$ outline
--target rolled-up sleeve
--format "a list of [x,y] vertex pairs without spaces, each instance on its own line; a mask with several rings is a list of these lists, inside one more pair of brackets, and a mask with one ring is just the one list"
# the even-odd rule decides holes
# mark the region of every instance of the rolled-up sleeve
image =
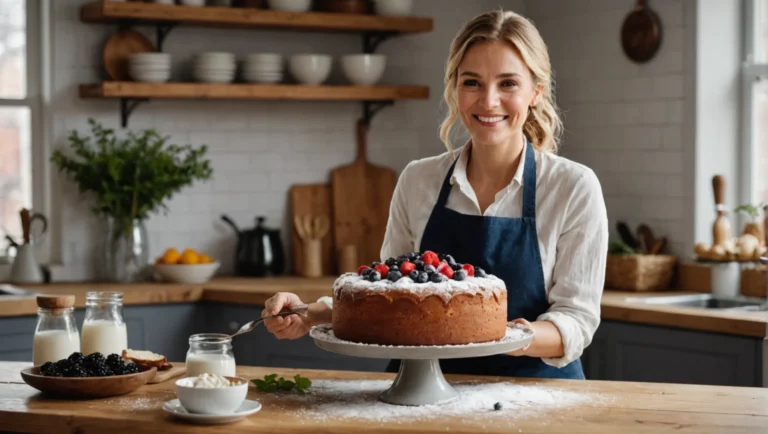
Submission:
[[543,358],[544,363],[557,367],[562,367],[579,358],[586,347],[590,344],[600,322],[600,306],[605,277],[605,269],[608,246],[608,228],[607,213],[599,180],[592,170],[587,169],[576,183],[570,200],[565,208],[563,229],[557,243],[557,254],[552,277],[552,287],[548,295],[550,306],[549,310],[537,318],[541,321],[550,321],[557,327],[562,337],[565,356],[557,358]]

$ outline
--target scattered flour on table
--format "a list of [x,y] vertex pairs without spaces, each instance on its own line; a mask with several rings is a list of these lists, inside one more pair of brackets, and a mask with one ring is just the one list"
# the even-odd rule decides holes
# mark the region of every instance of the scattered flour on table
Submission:
[[162,408],[163,404],[168,399],[141,397],[133,397],[125,396],[127,397],[112,398],[102,402],[111,406],[117,410],[128,411],[142,411],[153,410]]
[[[585,405],[596,405],[611,401],[616,398],[587,390],[580,392],[568,391],[532,383],[517,383],[512,382],[482,383],[471,381],[461,381],[451,383],[461,394],[461,401],[442,405],[410,406],[392,405],[379,401],[378,396],[391,385],[391,380],[315,380],[306,395],[275,395],[277,405],[281,401],[293,403],[283,409],[300,407],[292,411],[299,420],[354,419],[374,422],[403,423],[421,421],[442,421],[447,417],[460,418],[462,424],[482,426],[489,425],[515,426],[515,419],[533,418],[546,425],[548,418],[567,408]],[[501,410],[493,410],[496,403],[501,403]]]

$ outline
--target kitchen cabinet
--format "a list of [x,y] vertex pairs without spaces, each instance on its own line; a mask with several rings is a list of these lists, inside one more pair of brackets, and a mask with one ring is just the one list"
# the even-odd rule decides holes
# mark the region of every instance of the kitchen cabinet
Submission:
[[604,380],[678,383],[716,385],[763,387],[763,338],[694,331],[664,327],[604,320],[595,335],[593,342],[586,350],[582,359],[587,379]]

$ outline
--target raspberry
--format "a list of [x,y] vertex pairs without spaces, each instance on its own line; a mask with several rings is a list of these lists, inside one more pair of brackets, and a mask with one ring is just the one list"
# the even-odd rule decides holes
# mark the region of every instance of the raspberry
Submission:
[[383,264],[379,264],[374,267],[374,270],[378,272],[381,276],[387,276],[389,272],[390,269],[387,265]]
[[474,276],[475,274],[475,268],[470,264],[465,264],[461,267],[466,271],[467,275],[468,276]]
[[431,251],[426,251],[422,256],[422,261],[426,264],[432,265],[436,267],[439,265],[440,261],[438,257],[438,255]]
[[416,269],[416,265],[413,263],[409,261],[404,261],[400,266],[400,272],[404,275],[408,275],[412,271]]
[[448,278],[450,279],[453,278],[454,272],[454,271],[450,266],[450,265],[444,262],[440,264],[437,268],[437,272],[442,274]]
[[369,266],[365,265],[362,265],[358,268],[357,273],[358,275],[362,275],[362,272]]

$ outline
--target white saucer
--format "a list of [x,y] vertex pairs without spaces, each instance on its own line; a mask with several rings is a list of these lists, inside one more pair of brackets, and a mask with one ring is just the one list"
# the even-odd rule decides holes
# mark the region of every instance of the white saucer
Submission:
[[180,403],[178,399],[174,399],[164,403],[163,408],[166,412],[175,416],[181,419],[200,424],[222,424],[235,422],[259,411],[262,406],[258,401],[245,400],[241,406],[232,414],[220,415],[191,413],[186,410]]

